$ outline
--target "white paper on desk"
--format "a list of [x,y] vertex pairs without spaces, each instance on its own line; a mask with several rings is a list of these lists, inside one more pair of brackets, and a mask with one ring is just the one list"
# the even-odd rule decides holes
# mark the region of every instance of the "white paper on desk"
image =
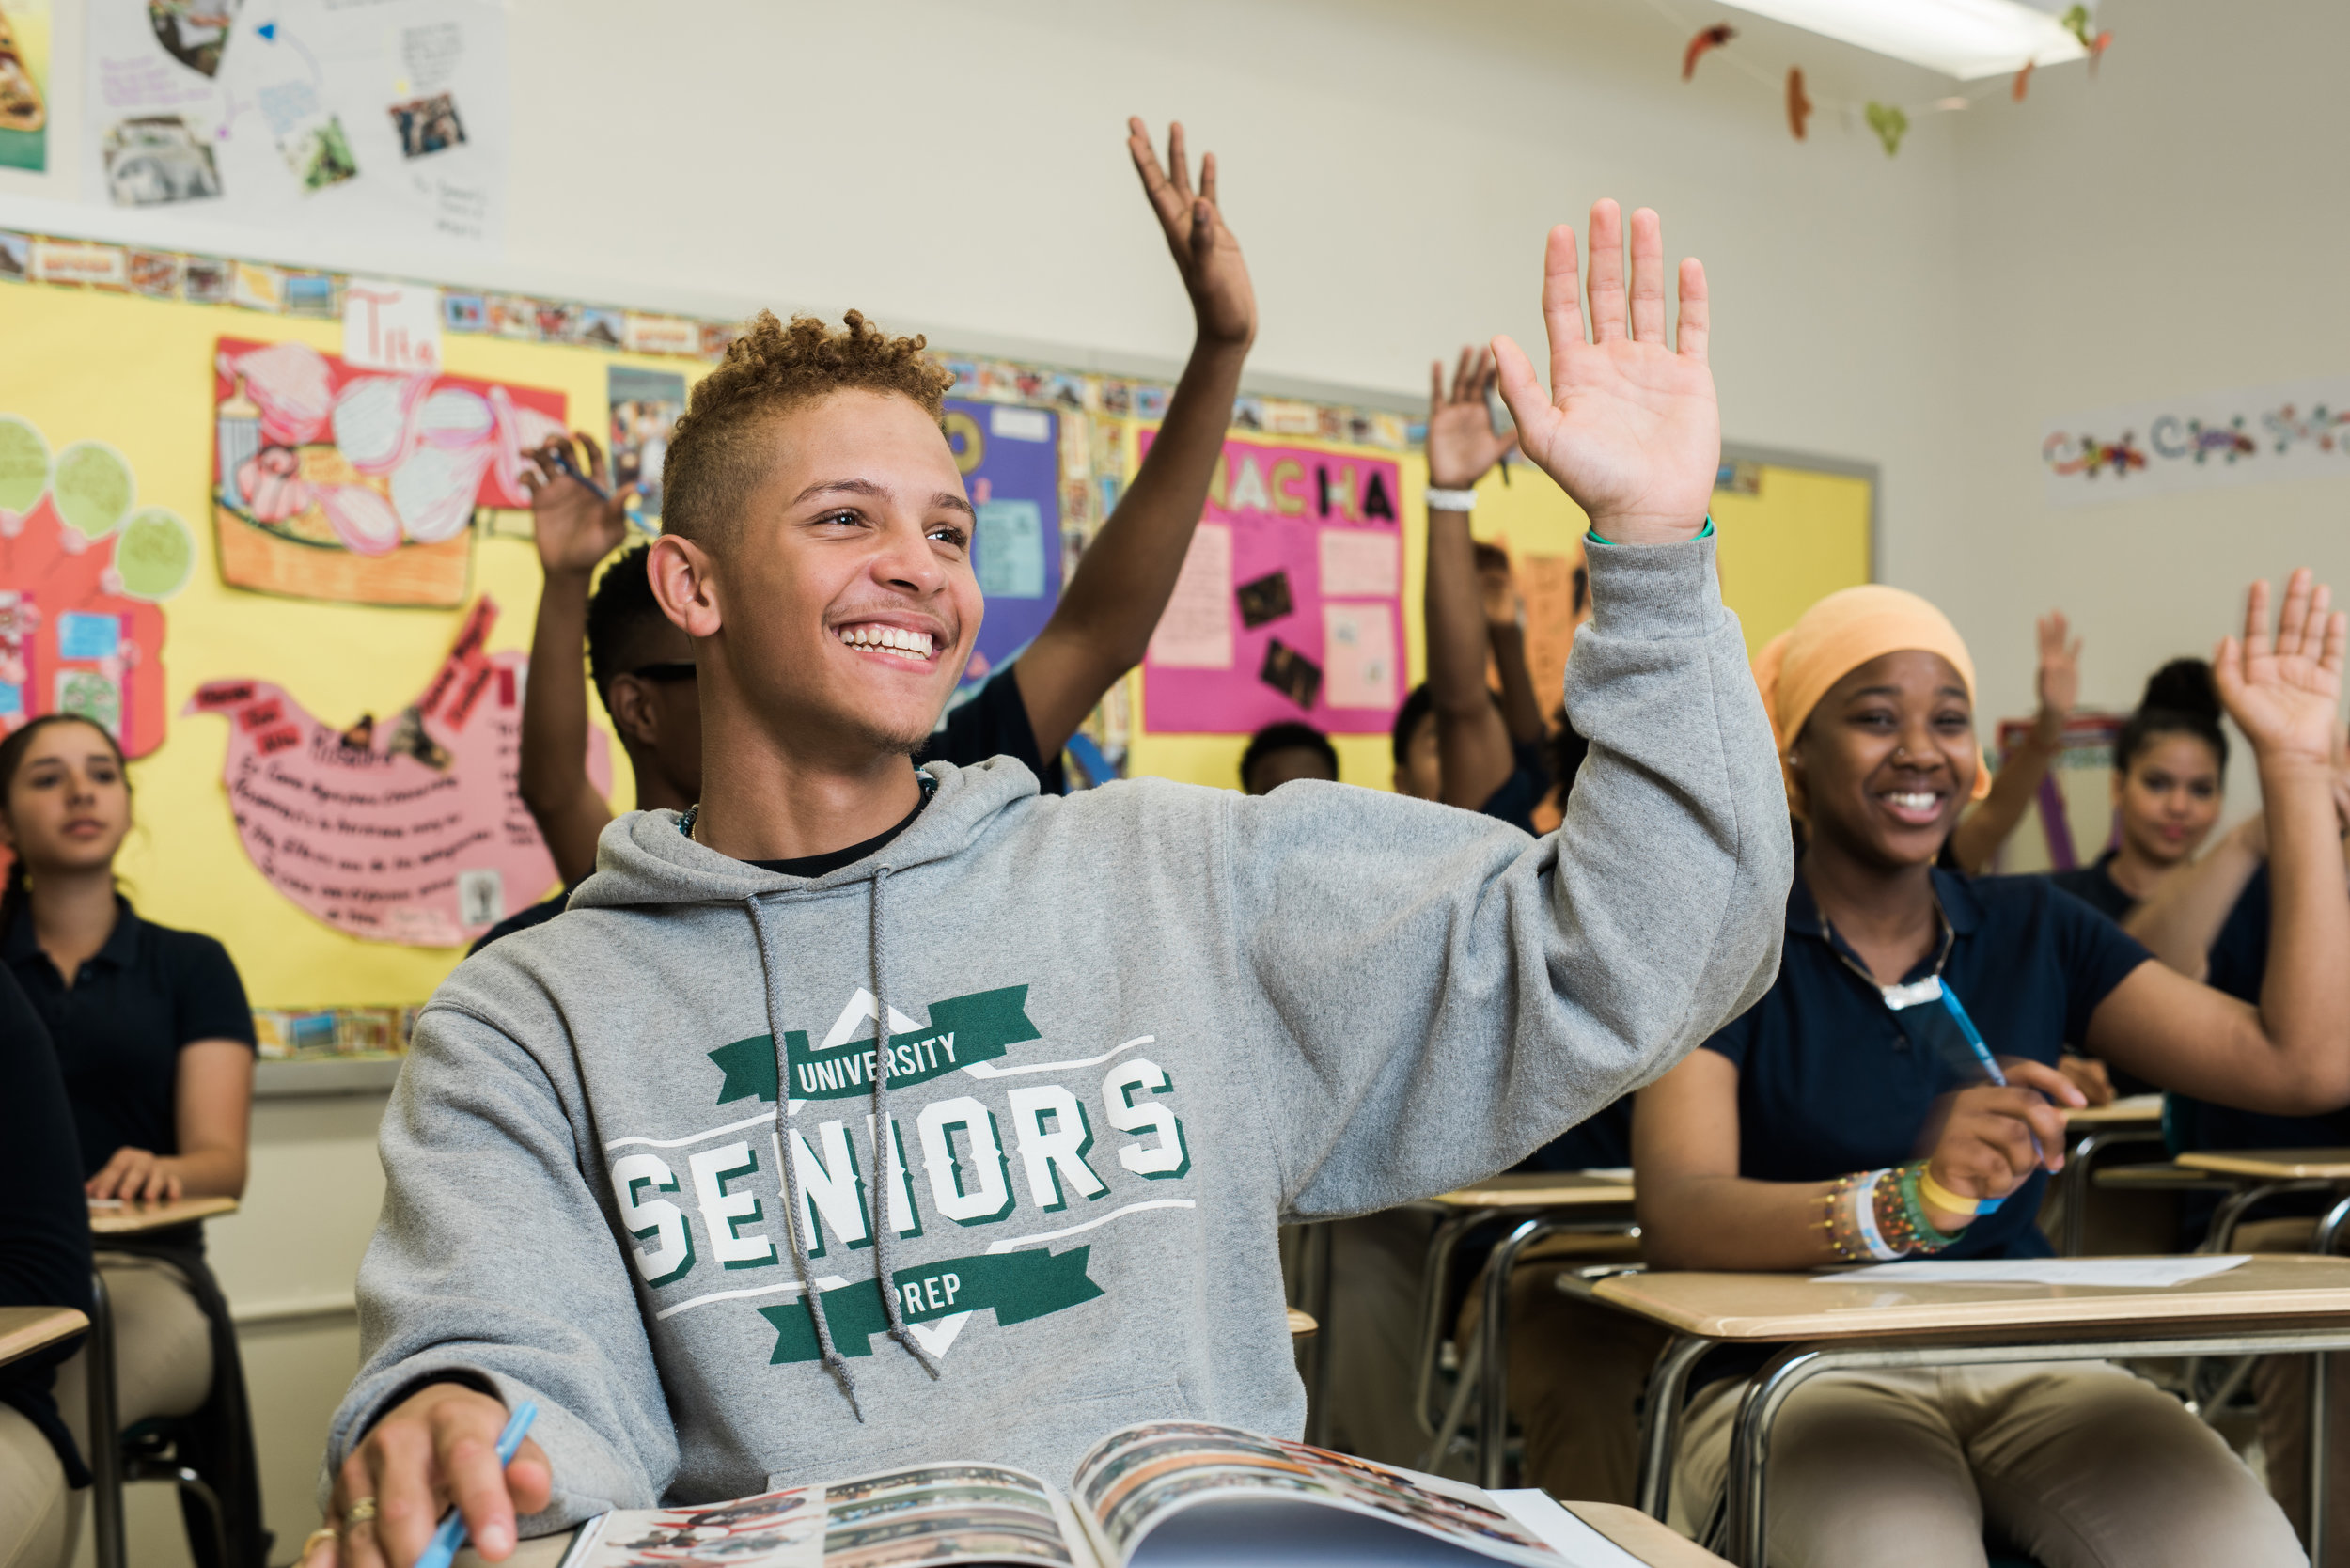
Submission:
[[1528,1530],[1559,1553],[1572,1568],[1643,1568],[1642,1562],[1543,1492],[1532,1488],[1491,1491],[1489,1498]]
[[2005,1260],[1914,1260],[1813,1277],[1814,1283],[2024,1284],[2127,1288],[2164,1288],[2211,1278],[2246,1262],[2249,1255],[2193,1255],[2173,1257],[2069,1258]]

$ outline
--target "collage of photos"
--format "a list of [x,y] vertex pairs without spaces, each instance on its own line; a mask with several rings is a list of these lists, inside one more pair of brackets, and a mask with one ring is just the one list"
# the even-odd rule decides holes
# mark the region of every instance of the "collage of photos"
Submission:
[[1559,1568],[1560,1558],[1508,1516],[1434,1478],[1412,1476],[1348,1455],[1207,1423],[1156,1422],[1126,1428],[1105,1438],[1081,1462],[1075,1477],[1074,1495],[1120,1562],[1130,1561],[1152,1530],[1187,1509],[1214,1501],[1260,1501],[1276,1498],[1312,1502],[1382,1519],[1495,1559],[1536,1568]]
[[606,1514],[581,1532],[561,1568],[924,1568],[928,1565],[1002,1563],[1074,1564],[1049,1491],[1037,1479],[1019,1471],[980,1465],[934,1465],[866,1476],[828,1486],[783,1490],[728,1503]]

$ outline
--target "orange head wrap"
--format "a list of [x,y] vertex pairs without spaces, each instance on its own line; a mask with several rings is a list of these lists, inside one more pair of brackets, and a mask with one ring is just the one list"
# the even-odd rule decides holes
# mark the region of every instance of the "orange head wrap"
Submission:
[[[1814,603],[1791,630],[1771,640],[1755,658],[1753,667],[1782,764],[1791,808],[1799,819],[1807,814],[1799,778],[1786,761],[1789,749],[1820,699],[1845,675],[1880,656],[1896,651],[1922,651],[1938,654],[1957,669],[1972,705],[1975,696],[1975,670],[1965,642],[1944,614],[1919,595],[1882,585],[1865,585],[1837,591]],[[1980,750],[1971,798],[1980,800],[1990,791],[1991,772]]]

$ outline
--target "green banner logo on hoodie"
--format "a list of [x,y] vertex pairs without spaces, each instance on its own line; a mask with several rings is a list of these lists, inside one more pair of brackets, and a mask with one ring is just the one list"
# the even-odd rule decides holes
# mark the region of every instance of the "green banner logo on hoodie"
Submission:
[[[902,1319],[920,1324],[980,1309],[994,1309],[999,1325],[1007,1326],[1054,1313],[1106,1294],[1085,1272],[1090,1247],[1081,1247],[1058,1254],[1041,1250],[976,1255],[893,1271],[892,1282],[901,1298]],[[823,1310],[837,1349],[850,1357],[872,1355],[870,1338],[888,1329],[885,1306],[873,1279],[866,1279],[822,1292]],[[821,1354],[811,1310],[806,1301],[758,1309],[779,1332],[770,1364],[816,1361]]]
[[[890,1034],[888,1078],[896,1084],[917,1084],[972,1064],[1003,1057],[1010,1045],[1042,1038],[1025,1013],[1026,984],[943,999],[930,1005],[930,1027]],[[807,1030],[787,1030],[785,1038],[793,1100],[811,1101],[870,1094],[876,1052],[873,1039],[848,1042],[828,1051],[811,1046]],[[717,1104],[753,1097],[771,1103],[776,1099],[776,1056],[772,1035],[760,1035],[730,1043],[707,1054],[725,1074]]]

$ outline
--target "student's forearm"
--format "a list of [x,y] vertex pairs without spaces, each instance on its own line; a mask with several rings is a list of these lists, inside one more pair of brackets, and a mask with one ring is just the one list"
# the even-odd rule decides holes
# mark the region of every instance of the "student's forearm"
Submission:
[[1488,641],[1467,513],[1430,509],[1424,604],[1428,681],[1437,729],[1445,803],[1476,810],[1509,778],[1512,764],[1506,727],[1493,701],[1485,679]]
[[588,572],[550,572],[544,579],[535,621],[521,723],[517,790],[538,825],[563,883],[572,884],[593,869],[596,839],[603,823],[583,803],[596,795],[587,771],[586,757],[589,721],[586,687],[580,672],[591,581]]
[[1974,875],[1984,871],[2028,811],[2060,746],[2060,738],[2044,741],[2038,733],[2027,736],[1995,775],[1988,795],[1966,811],[1950,839],[1952,855],[1963,870]]
[[1180,572],[1205,503],[1227,432],[1247,346],[1198,341],[1150,451],[1114,511],[1087,549],[1047,627],[1014,667],[1041,755],[1056,754],[1115,680],[1140,662]]
[[1489,626],[1489,637],[1501,685],[1502,711],[1512,740],[1520,745],[1543,739],[1544,727],[1540,698],[1532,681],[1523,628],[1512,625],[1493,624]]
[[2208,973],[2210,949],[2224,923],[2264,858],[2256,840],[2264,829],[2257,817],[2231,832],[2201,861],[2166,876],[2152,897],[2125,920],[2124,929],[2143,944],[2167,966],[2190,980],[2203,980]]
[[2323,760],[2263,757],[2260,770],[2270,850],[2272,914],[2270,941],[2260,1006],[2262,1023],[2271,1041],[2296,1064],[2296,1073],[2321,1103],[2350,1099],[2350,967],[2342,958],[2350,949],[2350,890],[2346,890],[2331,792],[2331,771]]
[[1641,1181],[1637,1205],[1645,1255],[1652,1267],[1666,1269],[1753,1272],[1787,1271],[1831,1264],[1839,1261],[1821,1220],[1823,1201],[1832,1184],[1770,1183],[1726,1175],[1683,1177],[1669,1182]]
[[168,1169],[180,1178],[181,1194],[185,1198],[220,1197],[242,1198],[249,1176],[247,1150],[242,1146],[189,1150],[164,1162]]

